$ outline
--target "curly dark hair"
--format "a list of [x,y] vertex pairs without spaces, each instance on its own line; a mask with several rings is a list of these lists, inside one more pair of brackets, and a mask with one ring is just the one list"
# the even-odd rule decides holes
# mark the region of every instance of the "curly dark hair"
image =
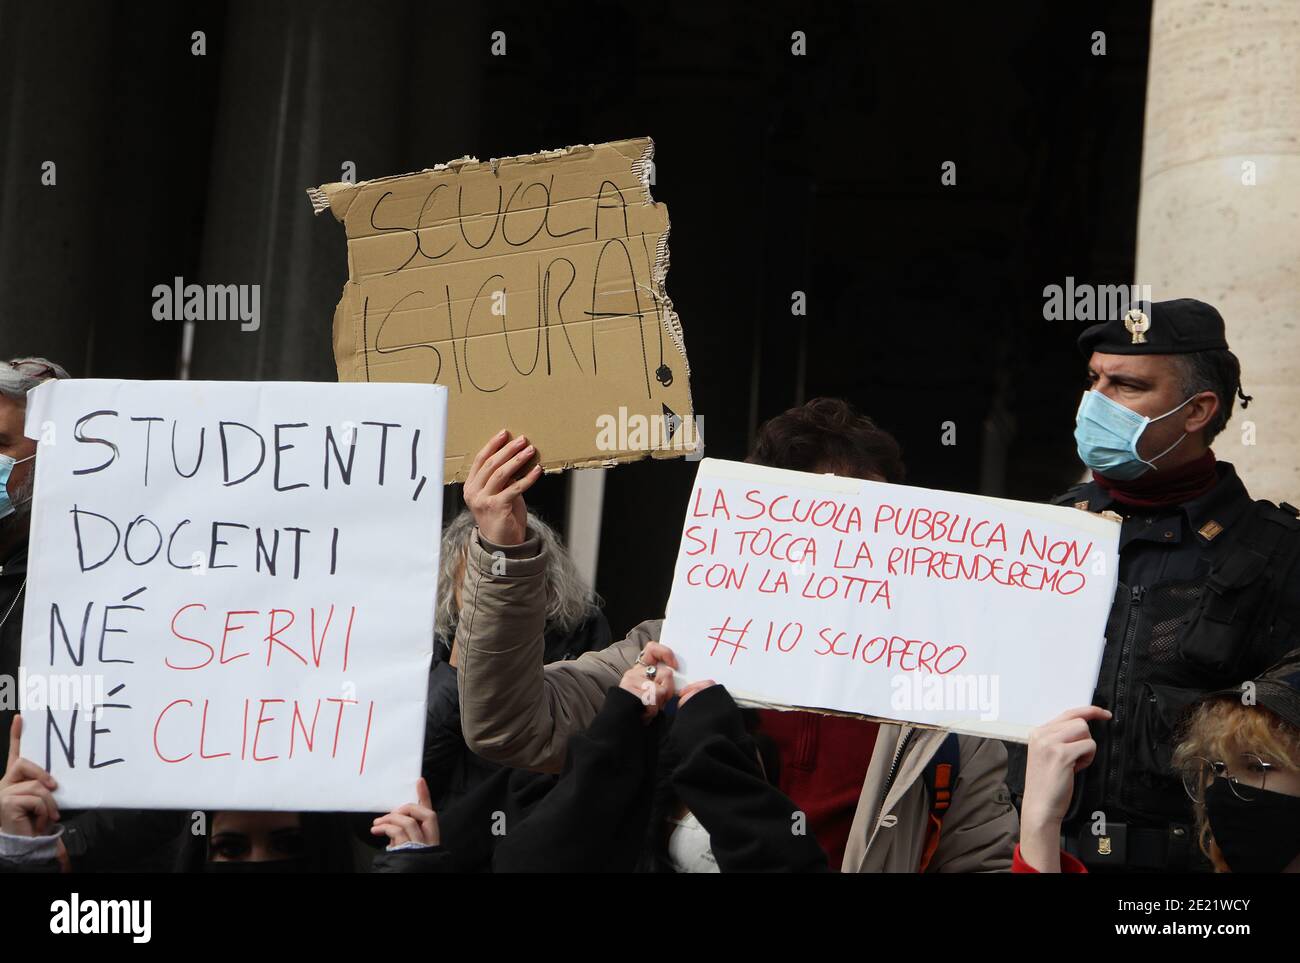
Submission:
[[893,483],[902,483],[906,476],[900,447],[894,437],[844,400],[832,398],[816,398],[770,419],[761,426],[748,462],[768,466],[803,471],[833,472],[841,476],[878,479]]

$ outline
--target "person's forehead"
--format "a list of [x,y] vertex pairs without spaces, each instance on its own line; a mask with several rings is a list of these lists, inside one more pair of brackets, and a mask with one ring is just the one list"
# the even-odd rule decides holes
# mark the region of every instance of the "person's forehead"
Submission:
[[1111,377],[1119,375],[1127,375],[1152,380],[1163,378],[1172,375],[1174,371],[1173,357],[1169,355],[1125,355],[1094,352],[1089,359],[1089,369],[1100,375]]

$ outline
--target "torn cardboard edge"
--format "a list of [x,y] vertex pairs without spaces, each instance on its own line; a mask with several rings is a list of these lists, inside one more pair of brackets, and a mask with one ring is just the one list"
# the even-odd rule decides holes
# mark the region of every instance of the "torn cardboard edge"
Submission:
[[[671,226],[666,209],[652,197],[651,184],[655,142],[643,136],[605,143],[580,145],[481,161],[470,155],[418,171],[357,182],[333,182],[305,189],[316,216],[328,208],[348,234],[348,279],[334,317],[334,346],[341,380],[373,380],[369,355],[380,347],[370,348],[364,320],[358,321],[355,300],[365,278],[358,277],[357,246],[376,236],[364,229],[364,224],[352,225],[355,235],[348,228],[359,212],[351,210],[359,198],[376,197],[376,185],[384,197],[391,191],[400,197],[439,183],[455,187],[462,175],[474,175],[475,184],[487,184],[505,178],[526,181],[534,177],[528,167],[577,159],[576,167],[557,167],[561,177],[605,176],[613,179],[628,211],[638,208],[662,209],[664,213],[649,215],[663,224],[655,227],[656,238],[643,238],[646,257],[632,273],[632,281],[642,300],[648,302],[637,316],[651,322],[649,332],[658,331],[662,366],[665,342],[670,344],[675,357],[669,362],[681,385],[671,389],[678,399],[665,398],[664,413],[669,413],[669,406],[683,411],[686,418],[695,419],[689,380],[691,373],[681,321],[665,285],[670,264],[669,241]],[[584,444],[561,444],[551,460],[543,460],[543,470],[551,474],[571,468],[609,467],[645,459],[689,458],[696,461],[702,456],[703,438],[698,437],[682,444],[594,453]],[[461,480],[467,465],[458,462],[459,456],[449,456],[445,477],[448,483]],[[600,204],[600,196],[585,188],[563,201]],[[467,341],[469,329],[458,337],[453,327],[452,336],[440,342],[443,351],[451,344],[455,364],[455,344]],[[629,397],[628,409],[656,419],[659,413],[646,410],[644,397],[638,402]],[[451,217],[434,226],[416,218],[417,228],[403,228],[417,234],[455,221]],[[410,372],[389,371],[385,377],[401,380],[421,380]],[[414,339],[408,348],[424,347],[432,342]],[[381,354],[390,355],[393,364],[399,364],[391,346]],[[530,406],[518,399],[520,413],[530,411]],[[457,302],[475,303],[466,295]],[[641,348],[644,356],[647,347],[643,334]],[[538,437],[538,446],[546,452],[545,443]],[[475,333],[474,339],[495,335]],[[547,172],[538,171],[537,177],[544,178]],[[359,359],[365,360],[364,374]],[[477,260],[471,256],[464,264]],[[598,225],[596,240],[601,240]],[[548,200],[546,208],[556,203]],[[427,377],[440,378],[431,372]]]
[[[357,182],[331,182],[306,189],[314,214],[318,215],[327,209],[332,209],[337,220],[343,222],[351,201],[340,210],[333,210],[333,201],[336,196],[365,187],[399,180],[413,176],[450,171],[458,173],[468,169],[487,167],[495,177],[499,177],[502,165],[518,163],[533,164],[561,159],[567,156],[594,152],[600,147],[634,142],[642,138],[627,138],[600,144],[573,145],[563,148],[490,159],[486,162],[469,155],[424,169]],[[641,184],[644,203],[654,205],[650,190],[649,171],[652,165],[654,147],[653,138],[644,138],[648,142],[640,157],[631,162],[631,170]]]
[[689,448],[654,448],[631,451],[608,457],[568,461],[543,467],[543,474],[556,474],[569,469],[613,468],[617,466],[647,459],[668,460],[690,456],[703,451],[703,441]]
[[[457,174],[487,168],[499,179],[502,166],[515,163],[533,164],[593,153],[600,147],[634,143],[642,138],[627,138],[605,144],[587,144],[481,161],[470,155],[417,171],[356,182],[332,182],[306,189],[314,214],[318,215],[329,209],[340,223],[344,223],[352,201],[348,200],[340,207],[335,206],[336,199],[341,200],[349,191],[357,196],[362,188],[396,181],[413,176],[450,171]],[[685,348],[683,327],[666,288],[666,279],[671,263],[669,240],[671,229],[670,222],[658,238],[650,274],[653,289],[648,292],[658,307],[664,331],[682,356],[687,379],[691,376],[690,361]],[[643,204],[656,205],[651,191],[650,173],[653,168],[654,140],[647,137],[639,156],[630,162],[630,170],[641,186]],[[349,263],[349,282],[357,280]]]

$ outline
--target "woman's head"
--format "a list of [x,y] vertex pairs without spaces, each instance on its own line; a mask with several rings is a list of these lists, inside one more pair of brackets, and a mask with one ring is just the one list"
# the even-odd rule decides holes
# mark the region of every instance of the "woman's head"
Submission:
[[[551,527],[530,512],[527,518],[528,532],[539,539],[548,560],[545,572],[547,630],[562,633],[572,632],[599,610],[602,600],[581,575],[559,536]],[[441,544],[435,629],[440,638],[450,639],[454,633],[460,606],[460,593],[469,538],[475,527],[474,516],[465,509],[444,527]]]
[[755,464],[800,471],[832,474],[902,484],[905,473],[900,447],[894,438],[847,402],[839,399],[817,398],[770,419],[761,427],[748,461]]
[[179,843],[177,866],[179,871],[191,873],[253,873],[297,872],[320,873],[352,872],[356,869],[352,838],[355,831],[348,814],[315,812],[218,810],[194,813]]
[[208,861],[213,862],[271,862],[302,859],[305,845],[300,813],[291,812],[218,811],[212,814],[208,844]]
[[1286,679],[1295,677],[1300,661],[1293,652],[1291,662],[1285,662],[1241,689],[1217,694],[1200,702],[1185,725],[1183,738],[1174,753],[1173,764],[1182,773],[1185,786],[1193,802],[1199,844],[1219,872],[1255,872],[1300,871],[1300,695]]

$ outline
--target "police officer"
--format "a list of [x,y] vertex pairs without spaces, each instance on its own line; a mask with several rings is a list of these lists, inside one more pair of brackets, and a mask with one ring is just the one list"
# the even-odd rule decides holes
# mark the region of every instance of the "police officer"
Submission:
[[[1091,724],[1098,751],[1093,764],[1080,775],[1063,830],[1062,848],[1082,859],[1091,871],[1208,870],[1194,842],[1189,802],[1170,763],[1177,728],[1187,708],[1202,695],[1259,673],[1296,645],[1300,624],[1300,522],[1293,507],[1252,500],[1230,463],[1217,461],[1210,445],[1227,424],[1236,395],[1245,409],[1250,400],[1241,390],[1239,361],[1228,348],[1223,320],[1216,308],[1194,299],[1134,303],[1123,316],[1088,328],[1077,341],[1088,362],[1089,386],[1077,410],[1075,435],[1080,459],[1092,470],[1092,479],[1053,501],[1091,512],[1114,512],[1122,518],[1118,588],[1106,628],[1106,642],[1094,703],[1111,711],[1111,720]],[[1017,798],[1023,791],[1023,747],[1012,748],[1008,782]]]

